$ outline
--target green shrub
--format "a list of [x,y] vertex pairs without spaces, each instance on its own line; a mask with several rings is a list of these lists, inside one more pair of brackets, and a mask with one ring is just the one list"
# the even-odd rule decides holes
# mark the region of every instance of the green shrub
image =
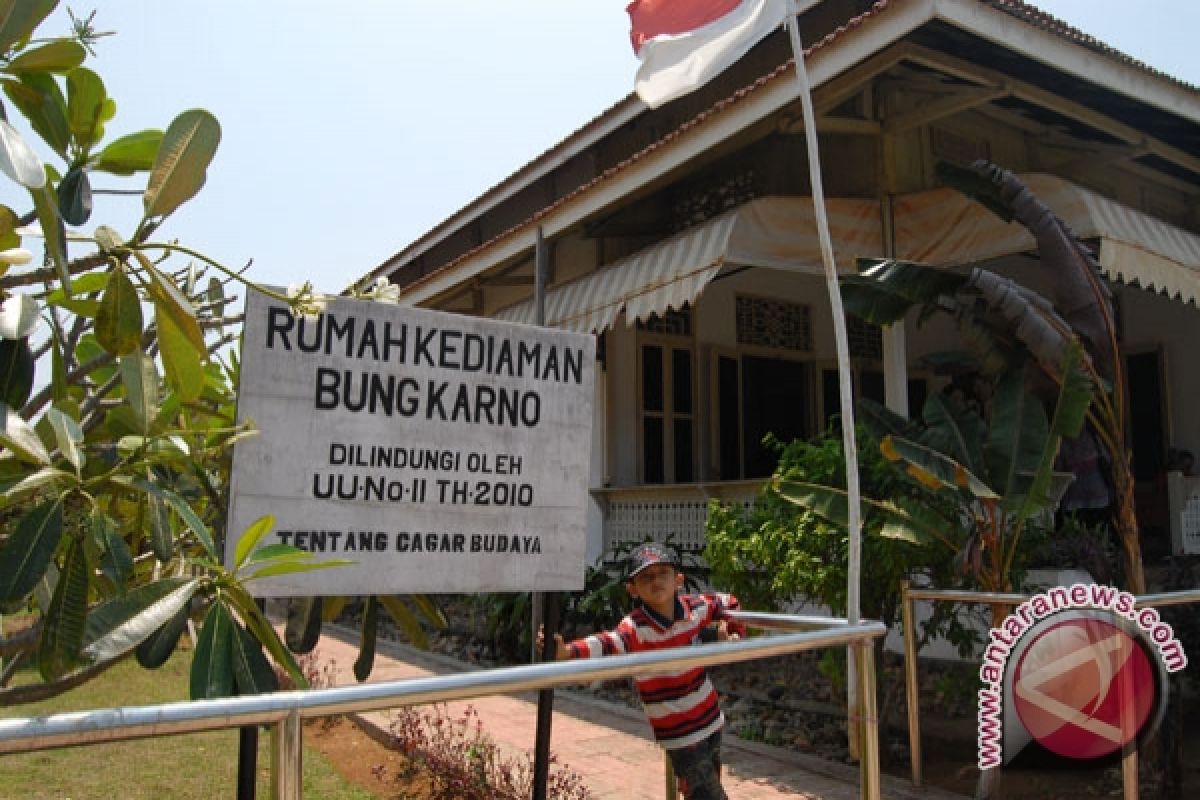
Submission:
[[[829,606],[837,616],[847,614],[848,536],[845,529],[779,497],[768,484],[748,510],[714,501],[708,510],[706,556],[713,584],[738,596],[744,607],[760,610],[778,610],[800,600]],[[870,506],[863,504],[861,606],[863,616],[879,620],[890,626],[897,621],[900,609],[900,580],[924,573],[936,587],[954,585],[952,554],[944,548],[917,546],[909,542],[879,536],[884,518]],[[840,433],[831,430],[812,440],[778,444],[780,458],[774,478],[845,488],[845,462]],[[862,496],[888,499],[906,495],[928,503],[948,502],[918,488],[899,468],[882,458],[878,442],[860,428],[857,436]],[[973,635],[958,622],[952,605],[938,604],[924,636],[940,631],[957,644],[969,647]]]

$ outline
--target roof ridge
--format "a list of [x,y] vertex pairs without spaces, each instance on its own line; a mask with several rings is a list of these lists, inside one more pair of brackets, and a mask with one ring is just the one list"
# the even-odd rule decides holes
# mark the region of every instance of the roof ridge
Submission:
[[[753,81],[716,102],[651,143],[520,221],[403,286],[402,293],[408,293],[522,230],[536,224],[556,210],[616,175],[764,86],[780,78],[795,66],[795,57],[789,57],[786,61]],[[1155,75],[1188,90],[1200,92],[1199,88],[1144,63],[1071,26],[1057,17],[1021,0],[977,0],[982,4],[1105,56]],[[901,4],[906,0],[876,0],[868,10],[848,20],[805,48],[805,59],[891,8]],[[598,123],[620,105],[629,100],[628,96],[577,129],[567,139]],[[486,192],[493,191],[530,165],[526,164]],[[385,261],[381,268],[387,271],[389,262]],[[561,142],[545,152],[554,150]]]
[[1073,26],[1056,16],[1022,0],[979,0],[981,3],[1049,32],[1071,41],[1092,51],[1115,59],[1127,65],[1132,66],[1169,81],[1181,87],[1200,92],[1200,88],[1130,55]]

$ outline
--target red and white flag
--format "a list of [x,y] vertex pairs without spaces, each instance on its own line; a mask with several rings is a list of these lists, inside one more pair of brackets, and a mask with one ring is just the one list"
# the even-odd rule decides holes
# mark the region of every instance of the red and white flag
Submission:
[[635,82],[636,92],[649,107],[655,108],[698,88],[738,60],[759,41],[783,23],[788,10],[789,0],[633,0],[627,8],[631,21],[631,39],[634,50],[641,62]]

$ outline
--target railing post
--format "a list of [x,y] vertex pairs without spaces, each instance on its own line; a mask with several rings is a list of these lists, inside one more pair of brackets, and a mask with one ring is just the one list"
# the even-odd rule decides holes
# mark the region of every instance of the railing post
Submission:
[[902,629],[904,640],[904,658],[906,705],[908,725],[911,773],[913,786],[922,786],[922,759],[919,720],[918,657],[917,652],[913,600],[909,594],[909,580],[901,580],[901,599]]
[[274,800],[301,800],[303,794],[302,759],[302,722],[299,711],[294,710],[272,727],[272,796]]
[[879,725],[876,701],[876,669],[873,644],[869,639],[853,645],[857,658],[859,690],[858,707],[860,718],[860,795],[863,800],[881,800],[881,788],[879,746]]

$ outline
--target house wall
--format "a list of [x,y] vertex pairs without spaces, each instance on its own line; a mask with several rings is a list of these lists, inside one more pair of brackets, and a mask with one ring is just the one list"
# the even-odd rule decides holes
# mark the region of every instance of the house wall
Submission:
[[1148,291],[1129,287],[1120,287],[1119,293],[1123,333],[1123,348],[1128,352],[1159,347],[1165,356],[1165,381],[1167,396],[1167,436],[1170,446],[1189,450],[1194,454],[1200,454],[1200,416],[1194,413],[1193,406],[1200,393],[1200,372],[1194,368],[1195,356],[1193,349],[1200,340],[1200,309]]

